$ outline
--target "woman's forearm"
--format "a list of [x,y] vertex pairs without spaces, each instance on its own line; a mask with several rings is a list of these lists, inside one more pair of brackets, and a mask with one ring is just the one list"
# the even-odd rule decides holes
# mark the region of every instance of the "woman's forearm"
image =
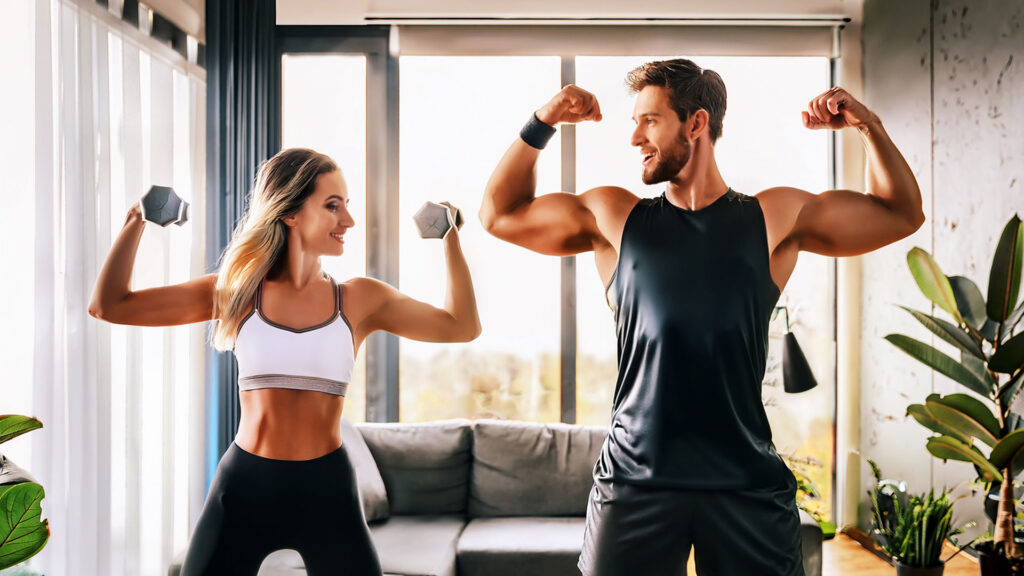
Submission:
[[467,341],[475,338],[480,334],[481,330],[474,290],[468,265],[463,254],[457,231],[451,231],[444,240],[447,275],[445,308],[455,319],[459,334]]
[[97,278],[89,309],[90,314],[98,317],[106,310],[108,311],[131,292],[131,280],[135,260],[145,224],[136,205],[129,211],[122,229],[112,246]]

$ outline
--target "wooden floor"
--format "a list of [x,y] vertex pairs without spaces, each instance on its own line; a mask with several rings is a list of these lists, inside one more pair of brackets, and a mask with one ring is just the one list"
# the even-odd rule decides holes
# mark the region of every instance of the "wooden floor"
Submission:
[[[822,576],[895,576],[895,568],[863,547],[855,540],[844,534],[839,533],[834,539],[823,542],[823,565]],[[949,562],[944,571],[944,576],[976,576],[980,574],[977,562],[965,553],[960,553]],[[688,576],[696,576],[692,555],[687,572]],[[951,548],[942,557],[946,557],[954,552]]]
[[[856,576],[895,575],[895,568],[863,547],[855,540],[844,534],[840,533],[833,539],[823,543],[823,567],[822,576]],[[980,574],[977,562],[965,552],[961,552],[948,562],[944,571],[944,576],[976,576]],[[947,552],[943,553],[943,558],[948,557],[956,550],[947,545]]]

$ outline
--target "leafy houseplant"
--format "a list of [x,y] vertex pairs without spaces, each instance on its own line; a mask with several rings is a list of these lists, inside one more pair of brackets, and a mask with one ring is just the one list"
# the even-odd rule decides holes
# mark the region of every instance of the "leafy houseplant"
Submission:
[[1024,335],[1016,330],[1024,312],[1024,304],[1016,308],[1021,281],[1023,230],[1020,218],[1014,215],[1006,224],[997,245],[989,277],[987,302],[975,282],[960,276],[945,276],[931,256],[920,248],[913,248],[907,255],[909,267],[917,284],[926,297],[953,318],[953,322],[904,308],[933,334],[954,347],[959,354],[958,360],[922,342],[901,334],[889,334],[886,339],[905,352],[940,373],[965,386],[972,393],[930,394],[924,404],[909,405],[907,414],[936,434],[927,440],[927,450],[941,460],[956,460],[972,463],[981,482],[1002,484],[992,546],[1009,559],[1016,555],[1013,534],[1013,479],[1024,467],[1024,419],[1011,409],[1024,381]]
[[[0,453],[0,570],[13,566],[28,559],[40,551],[48,541],[49,534],[48,521],[40,519],[42,511],[40,504],[44,496],[43,486],[33,481],[28,474]],[[0,415],[0,444],[25,433],[42,427],[41,423],[36,419],[18,415]]]
[[882,480],[881,474],[874,462],[868,460],[876,480],[876,486],[868,492],[872,507],[872,525],[875,538],[887,554],[895,561],[898,575],[937,576],[941,574],[945,563],[940,557],[944,542],[963,530],[952,527],[952,504],[946,491],[936,497],[933,491],[919,495],[907,495],[905,484]]

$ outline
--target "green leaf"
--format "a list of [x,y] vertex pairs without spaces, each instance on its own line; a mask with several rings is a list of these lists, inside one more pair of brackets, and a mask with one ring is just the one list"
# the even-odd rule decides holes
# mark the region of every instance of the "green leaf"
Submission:
[[982,396],[991,397],[993,387],[990,382],[986,382],[980,379],[968,369],[952,358],[935,349],[927,344],[901,334],[890,334],[884,338],[911,356],[944,375],[963,385]]
[[1005,414],[1011,414],[1010,409],[1013,402],[1021,387],[1024,382],[1024,370],[1015,376],[1010,378],[1007,382],[1001,385],[997,393],[997,397]]
[[35,555],[44,547],[49,537],[48,521],[40,519],[42,511],[40,503],[44,496],[43,486],[35,483],[27,482],[11,486],[0,494],[0,570],[13,566]]
[[901,306],[899,307],[909,313],[930,331],[943,340],[974,356],[979,359],[985,360],[984,354],[979,343],[972,338],[966,331],[944,320]]
[[1010,314],[1004,323],[1002,331],[1000,336],[1000,340],[1003,341],[1008,338],[1024,316],[1024,302],[1015,310]]
[[914,418],[917,422],[926,428],[941,435],[951,436],[967,444],[974,443],[971,437],[957,429],[947,425],[943,422],[930,411],[926,405],[920,404],[913,404],[907,407],[907,414]]
[[985,301],[979,288],[972,280],[962,276],[950,276],[948,279],[956,301],[958,309],[965,321],[973,327],[980,330],[987,318]]
[[1024,366],[1024,333],[1017,335],[1001,345],[989,360],[989,368],[996,372],[1011,374]]
[[928,439],[927,448],[932,455],[943,460],[955,460],[973,463],[981,472],[981,478],[986,481],[1002,481],[1002,473],[975,447],[948,436],[940,436]]
[[881,483],[882,479],[880,470],[876,463],[871,459],[865,457],[865,459],[868,463],[872,469],[872,473],[877,483]]
[[987,318],[979,331],[986,340],[991,343],[995,343],[999,330],[999,323],[995,322]]
[[961,352],[961,364],[970,371],[982,381],[991,383],[994,388],[995,383],[987,370],[987,366],[986,362],[964,352]]
[[1002,470],[1006,468],[1012,464],[1012,475],[1015,476],[1024,468],[1024,430],[1017,430],[1012,432],[999,441],[992,451],[990,457],[990,461],[997,469]]
[[1007,414],[1004,418],[1004,424],[1003,428],[1004,432],[1004,436],[1019,429],[1024,429],[1024,418],[1022,418],[1020,414],[1009,410]]
[[1022,247],[1024,243],[1022,223],[1018,216],[1014,215],[1007,223],[1002,233],[996,249],[990,274],[987,307],[987,314],[990,319],[998,323],[1004,321],[1011,310],[1015,307],[1020,287],[1022,258]]
[[17,415],[0,415],[0,443],[3,443],[13,438],[30,431],[44,427],[38,419]]
[[962,435],[974,436],[989,446],[994,446],[1000,434],[1000,425],[990,408],[975,398],[964,394],[951,394],[946,396],[930,395],[926,402],[927,409],[945,425],[960,431]]
[[908,265],[915,280],[922,292],[928,299],[953,316],[957,323],[964,323],[958,310],[956,301],[949,281],[933,258],[925,251],[918,246],[909,251],[907,257]]

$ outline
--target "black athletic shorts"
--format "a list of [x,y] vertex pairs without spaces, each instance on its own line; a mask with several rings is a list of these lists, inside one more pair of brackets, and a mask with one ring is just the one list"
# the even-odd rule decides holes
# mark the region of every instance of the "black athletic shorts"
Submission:
[[795,502],[796,480],[789,474],[781,486],[767,489],[720,491],[654,488],[596,479],[589,498],[583,549],[578,564],[583,576],[680,576],[686,574],[686,565],[692,548],[698,576],[804,576],[799,514]]

